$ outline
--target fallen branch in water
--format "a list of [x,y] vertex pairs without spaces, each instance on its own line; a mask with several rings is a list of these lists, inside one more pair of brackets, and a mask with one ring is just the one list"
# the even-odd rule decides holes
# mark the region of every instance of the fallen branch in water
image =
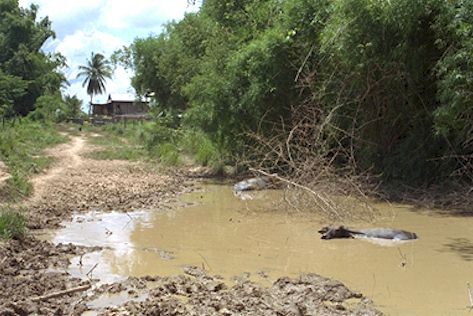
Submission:
[[94,269],[98,266],[98,263],[97,263],[87,272],[86,276],[88,276],[91,280],[92,278],[92,273]]
[[249,168],[250,171],[257,172],[266,176],[271,177],[306,191],[312,195],[318,202],[322,204],[322,205],[326,211],[331,211],[337,218],[341,218],[337,211],[335,207],[326,199],[320,194],[311,189],[307,187],[292,181],[279,176],[279,175],[272,173],[265,172],[265,171],[252,168]]
[[60,291],[47,294],[42,296],[36,297],[31,299],[32,302],[38,302],[54,298],[73,293],[84,291],[90,288],[91,284],[89,282],[88,284]]
[[[301,103],[288,109],[291,113],[290,118],[286,120],[281,118],[280,122],[272,121],[262,117],[258,129],[247,133],[248,137],[253,140],[242,154],[241,160],[242,164],[248,166],[251,171],[278,181],[287,185],[284,191],[284,204],[296,210],[307,210],[319,214],[325,220],[333,222],[356,221],[371,222],[379,215],[378,211],[371,202],[370,197],[376,195],[379,182],[377,177],[371,174],[369,170],[364,170],[357,167],[354,143],[359,141],[355,135],[356,120],[352,129],[343,130],[334,123],[343,107],[348,104],[339,98],[330,112],[324,105],[325,95],[312,95]],[[260,127],[266,125],[264,130]]]

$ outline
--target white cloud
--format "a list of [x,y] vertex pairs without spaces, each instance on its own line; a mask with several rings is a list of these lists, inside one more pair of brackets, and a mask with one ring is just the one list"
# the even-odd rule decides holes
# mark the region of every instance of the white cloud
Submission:
[[82,12],[89,12],[97,10],[102,7],[105,1],[103,0],[88,0],[74,1],[52,0],[36,0],[32,1],[28,0],[19,0],[20,6],[29,6],[30,2],[39,5],[40,10],[40,14],[43,16],[47,15],[53,21],[58,21],[69,20]]
[[[89,100],[84,88],[81,86],[82,80],[76,78],[78,73],[78,66],[86,63],[87,59],[90,59],[91,52],[100,53],[105,56],[109,56],[116,50],[127,44],[126,42],[119,38],[110,34],[95,30],[87,32],[80,30],[72,34],[67,36],[57,44],[55,50],[66,56],[70,68],[65,71],[67,80],[72,84],[67,90],[68,94],[76,94],[82,99]],[[120,68],[115,71],[113,80],[108,80],[106,85],[107,93],[121,91],[130,90],[130,78],[132,74]],[[95,100],[103,101],[107,97],[103,95],[101,96],[96,96]]]
[[[65,72],[67,78],[71,84],[65,93],[76,94],[84,100],[84,104],[88,103],[89,98],[81,85],[82,81],[76,79],[78,66],[86,63],[92,52],[101,53],[108,57],[116,50],[125,45],[129,45],[135,37],[146,37],[152,33],[156,34],[162,31],[163,24],[171,20],[178,20],[182,18],[185,12],[195,11],[199,8],[188,6],[187,0],[137,0],[133,1],[125,0],[85,0],[77,1],[49,0],[19,0],[20,6],[27,7],[32,3],[39,4],[39,17],[48,16],[52,22],[52,26],[57,35],[56,39],[50,40],[43,46],[44,50],[59,52],[66,57],[69,67]],[[102,101],[106,99],[109,93],[123,94],[132,91],[130,80],[132,74],[119,67],[115,71],[113,79],[106,82],[107,93],[102,96],[94,97],[94,101]]]
[[139,0],[141,1],[117,0],[107,0],[105,5],[101,9],[100,20],[104,27],[115,29],[126,29],[130,27],[146,28],[159,29],[163,23],[170,20],[182,18],[183,14],[188,8],[187,0],[171,1]]

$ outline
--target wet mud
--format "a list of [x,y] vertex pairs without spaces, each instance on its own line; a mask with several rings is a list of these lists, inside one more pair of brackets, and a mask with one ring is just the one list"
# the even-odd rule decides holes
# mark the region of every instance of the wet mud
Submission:
[[278,279],[269,287],[264,287],[247,279],[241,279],[233,285],[227,285],[219,276],[212,276],[202,269],[194,267],[187,267],[183,270],[187,274],[170,277],[145,277],[137,279],[127,280],[127,285],[122,287],[122,291],[146,293],[146,300],[131,300],[119,307],[110,307],[99,311],[97,315],[229,315],[295,315],[381,315],[381,313],[372,307],[372,302],[361,294],[352,291],[341,283],[315,274],[308,274],[295,278],[283,277]]
[[189,185],[183,176],[157,173],[144,164],[119,161],[96,161],[87,159],[80,169],[73,168],[64,170],[63,175],[44,185],[47,193],[38,197],[33,201],[29,203],[27,208],[33,212],[28,212],[29,226],[35,229],[57,227],[63,219],[70,217],[73,212],[80,212],[93,210],[108,211],[128,211],[145,208],[150,209],[165,208],[175,201],[175,196],[187,189]]
[[75,246],[71,244],[66,245],[62,244],[55,245],[30,237],[20,240],[12,240],[6,243],[0,243],[0,300],[0,315],[29,315],[33,314],[48,315],[68,315],[74,312],[75,301],[80,297],[81,293],[77,293],[48,299],[41,299],[42,295],[87,284],[87,282],[78,278],[73,278],[65,271],[70,263],[69,259],[73,256],[77,256],[98,249]]

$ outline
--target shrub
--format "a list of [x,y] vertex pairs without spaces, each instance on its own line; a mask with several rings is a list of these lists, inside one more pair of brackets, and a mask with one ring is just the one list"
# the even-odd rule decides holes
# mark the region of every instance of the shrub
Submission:
[[177,148],[174,144],[170,143],[165,143],[158,145],[155,150],[157,155],[162,163],[166,165],[178,165],[179,163],[179,153]]
[[26,233],[26,221],[23,215],[18,212],[14,211],[10,209],[6,208],[0,210],[0,237],[6,239],[18,239],[23,237]]
[[197,162],[203,165],[210,165],[218,159],[220,155],[217,148],[207,135],[202,132],[196,131],[186,131],[183,135],[180,141],[180,145],[185,151],[194,156]]

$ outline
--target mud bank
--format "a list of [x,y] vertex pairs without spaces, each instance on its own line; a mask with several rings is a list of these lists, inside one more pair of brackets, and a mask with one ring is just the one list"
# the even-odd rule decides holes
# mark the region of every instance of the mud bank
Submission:
[[306,274],[296,278],[283,277],[274,282],[271,287],[263,287],[240,276],[233,285],[228,285],[221,277],[209,275],[205,270],[194,267],[187,267],[183,269],[186,274],[172,277],[155,277],[131,278],[121,283],[101,287],[101,292],[118,294],[122,292],[146,299],[131,300],[121,306],[105,308],[96,312],[100,315],[226,315],[295,315],[383,315],[373,308],[371,301],[359,293],[353,292],[341,283],[315,274]]
[[70,263],[69,259],[73,256],[77,256],[96,249],[61,244],[55,245],[30,237],[20,240],[12,240],[6,243],[0,243],[0,289],[0,315],[28,315],[32,314],[49,315],[62,315],[73,314],[77,304],[74,303],[82,293],[74,293],[44,300],[43,295],[76,287],[87,284],[89,282],[70,277],[65,271]]

